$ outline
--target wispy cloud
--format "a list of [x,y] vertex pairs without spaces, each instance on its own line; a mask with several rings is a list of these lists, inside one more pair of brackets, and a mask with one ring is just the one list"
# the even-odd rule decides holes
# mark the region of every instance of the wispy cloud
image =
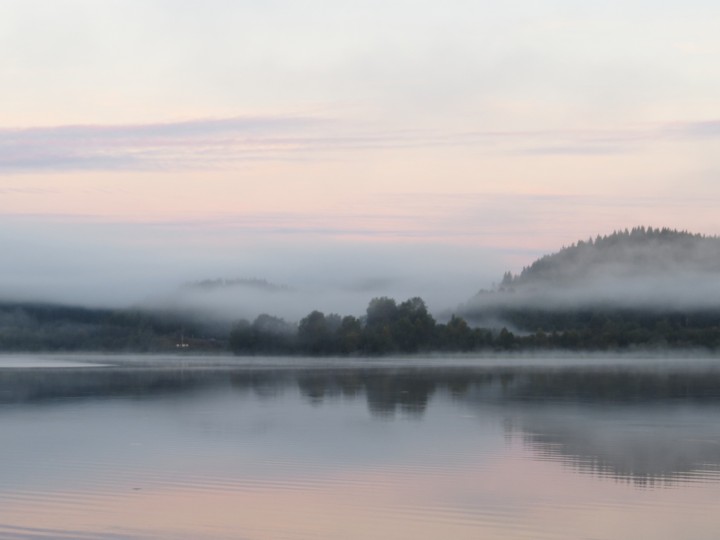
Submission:
[[4,129],[0,130],[0,172],[18,172],[92,170],[148,170],[190,168],[208,168],[222,162],[259,159],[271,152],[277,160],[279,150],[292,151],[298,144],[298,137],[290,135],[302,131],[306,131],[327,121],[322,119],[305,117],[247,117],[245,118],[207,119],[162,123],[114,125],[74,125]]
[[[704,213],[716,208],[716,201],[691,194],[667,199],[658,195],[627,196],[621,199],[597,194],[575,195],[558,193],[544,194],[461,193],[384,193],[363,197],[339,210],[315,211],[261,211],[217,212],[212,215],[180,217],[139,217],[123,218],[90,213],[78,214],[27,213],[3,215],[1,224],[55,223],[61,226],[67,225],[113,227],[136,231],[127,237],[136,239],[144,237],[142,232],[182,239],[183,243],[230,242],[243,238],[268,241],[274,238],[373,241],[391,241],[472,245],[515,250],[533,245],[532,253],[539,253],[545,248],[538,246],[539,239],[547,239],[551,248],[559,241],[573,241],[609,231],[601,218],[587,219],[591,215],[610,216],[611,227],[631,227],[637,225],[676,225],[674,219],[684,208],[693,207]],[[666,221],[657,222],[648,208],[665,215]],[[587,222],[581,228],[571,225],[583,219]]]
[[711,120],[709,121],[687,122],[678,122],[666,126],[665,131],[668,136],[679,138],[692,138],[699,139],[720,137],[720,120]]
[[176,122],[116,125],[75,125],[0,129],[0,173],[82,171],[211,169],[244,162],[302,160],[316,158],[318,153],[337,151],[365,151],[377,149],[472,147],[490,153],[498,152],[528,155],[581,155],[612,154],[633,151],[643,144],[665,140],[693,140],[720,137],[720,121],[679,122],[655,126],[605,130],[470,131],[448,132],[413,130],[386,130],[360,129],[347,122],[324,118],[291,117],[248,117],[217,119],[202,119]]

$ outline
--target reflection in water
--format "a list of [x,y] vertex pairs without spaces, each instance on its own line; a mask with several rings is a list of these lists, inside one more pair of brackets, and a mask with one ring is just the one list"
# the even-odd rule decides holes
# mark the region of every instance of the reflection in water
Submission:
[[334,398],[338,397],[353,398],[362,395],[366,397],[369,410],[374,416],[392,418],[399,411],[406,414],[421,416],[425,410],[438,382],[427,374],[411,372],[390,372],[362,370],[350,370],[339,372],[305,373],[297,376],[297,383],[301,393],[315,403],[322,402],[324,398]]
[[692,473],[720,468],[720,425],[716,419],[720,408],[720,369],[684,370],[632,369],[626,366],[605,368],[451,368],[331,369],[299,370],[289,369],[217,370],[196,369],[178,370],[97,368],[70,370],[0,370],[0,403],[41,403],[66,400],[86,400],[113,397],[144,399],[186,394],[226,386],[266,399],[275,399],[295,388],[312,404],[317,405],[335,400],[365,399],[372,417],[391,418],[397,415],[422,417],[434,395],[478,412],[503,406],[504,426],[542,457],[563,460],[580,471],[633,479],[641,483],[693,478]]
[[[720,533],[720,524],[696,514],[720,496],[720,367],[566,366],[558,364],[461,367],[436,366],[412,367],[267,368],[231,366],[208,369],[196,364],[178,369],[116,366],[66,369],[0,370],[0,538],[379,538],[539,538],[634,538],[642,515],[648,538],[677,538],[661,521],[670,506],[685,526],[684,538],[710,538]],[[618,530],[590,531],[591,515],[611,514]],[[620,482],[598,482],[609,477]]]
[[492,403],[505,405],[506,426],[541,458],[559,460],[579,471],[631,481],[639,485],[654,485],[714,477],[720,467],[720,426],[716,416],[720,409],[720,370],[707,370],[692,372],[619,369],[573,369],[564,370],[508,369],[491,372],[480,370],[407,370],[391,371],[353,370],[298,375],[297,382],[302,393],[316,404],[327,398],[365,396],[371,414],[380,417],[392,417],[399,411],[422,416],[435,390],[481,412]]
[[590,410],[569,412],[550,408],[512,419],[516,422],[511,428],[539,458],[559,461],[577,471],[625,481],[647,487],[668,486],[679,482],[720,481],[720,428],[717,424],[717,409],[697,408],[662,409],[656,412],[641,408],[631,406],[600,412]]

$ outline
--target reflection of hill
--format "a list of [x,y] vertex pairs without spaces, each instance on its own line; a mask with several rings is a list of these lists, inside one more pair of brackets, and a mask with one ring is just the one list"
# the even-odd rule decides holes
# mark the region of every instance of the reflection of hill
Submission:
[[208,392],[231,389],[269,401],[289,392],[298,392],[314,406],[331,406],[338,400],[365,400],[372,417],[393,419],[398,412],[419,418],[436,402],[474,409],[482,416],[499,415],[509,428],[540,459],[557,460],[581,472],[627,480],[639,484],[668,483],[689,480],[708,471],[720,472],[720,366],[694,369],[678,367],[659,370],[619,368],[541,367],[509,367],[461,368],[231,369],[146,369],[124,368],[0,370],[0,404],[43,403],[60,400],[97,400],[112,397],[148,398],[165,395],[179,395],[201,390]]
[[[717,369],[694,371],[680,369],[666,370],[588,369],[566,369],[520,371],[505,374],[501,401],[508,406],[507,421],[511,434],[516,435],[540,458],[561,462],[580,472],[627,481],[639,485],[670,484],[702,477],[720,475],[720,425],[716,422],[720,409],[720,373]],[[485,400],[476,394],[474,401],[477,406],[482,406]]]
[[520,436],[525,445],[541,458],[560,462],[580,472],[631,482],[637,485],[666,485],[712,477],[720,480],[720,428],[717,424],[717,408],[697,407],[687,408],[678,412],[664,407],[658,412],[645,406],[629,405],[621,408],[601,411],[587,410],[582,414],[550,408],[546,410],[520,413],[509,422],[512,431]]

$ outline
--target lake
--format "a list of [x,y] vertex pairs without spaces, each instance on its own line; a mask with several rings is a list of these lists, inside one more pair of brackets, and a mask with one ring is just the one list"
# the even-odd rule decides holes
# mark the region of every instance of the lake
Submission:
[[720,539],[720,359],[577,357],[424,358],[375,360],[161,356],[16,356],[0,357],[0,538],[7,539],[562,539]]

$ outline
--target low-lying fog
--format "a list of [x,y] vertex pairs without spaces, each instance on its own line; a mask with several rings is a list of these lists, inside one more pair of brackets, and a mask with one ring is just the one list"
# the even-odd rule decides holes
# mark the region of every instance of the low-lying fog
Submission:
[[[361,315],[373,297],[388,296],[401,300],[420,295],[435,312],[451,308],[466,300],[482,285],[489,286],[505,267],[502,257],[488,250],[470,250],[465,246],[416,243],[316,241],[308,244],[277,240],[265,243],[196,241],[180,242],[175,234],[141,230],[128,231],[124,225],[115,231],[101,225],[94,235],[88,229],[59,225],[56,232],[41,226],[31,235],[26,228],[16,235],[8,228],[4,244],[6,255],[0,268],[0,301],[37,301],[96,307],[131,307],[188,310],[225,320],[252,319],[263,312],[296,321],[316,309],[326,312]],[[209,280],[225,280],[235,285],[210,288],[187,286]],[[131,233],[140,238],[135,243],[122,239]],[[271,286],[255,286],[264,280]],[[167,237],[167,246],[157,243]],[[143,243],[144,233],[152,237]]]
[[477,310],[502,307],[515,308],[529,307],[539,309],[569,309],[581,307],[610,307],[656,309],[712,309],[720,306],[720,274],[686,272],[674,274],[626,277],[622,276],[604,275],[580,284],[565,284],[548,283],[516,287],[509,291],[482,293],[468,302],[464,309]]
[[[497,307],[573,308],[580,306],[636,307],[665,309],[716,308],[720,303],[720,241],[689,236],[670,244],[656,238],[609,249],[595,249],[590,243],[580,250],[569,251],[531,275],[521,275],[503,290],[474,294],[479,290],[492,290],[507,269],[517,274],[522,264],[529,265],[543,254],[532,250],[509,250],[425,241],[344,241],[327,238],[273,238],[265,242],[237,239],[221,230],[216,239],[207,229],[196,233],[186,224],[176,230],[172,226],[48,223],[31,224],[5,220],[4,259],[0,271],[0,300],[49,302],[96,307],[136,307],[187,311],[224,321],[253,318],[265,312],[295,322],[315,309],[328,313],[362,315],[373,297],[388,296],[401,301],[417,295],[425,300],[431,312],[441,319],[456,311],[466,316]],[[208,288],[192,285],[205,282],[216,283]]]

